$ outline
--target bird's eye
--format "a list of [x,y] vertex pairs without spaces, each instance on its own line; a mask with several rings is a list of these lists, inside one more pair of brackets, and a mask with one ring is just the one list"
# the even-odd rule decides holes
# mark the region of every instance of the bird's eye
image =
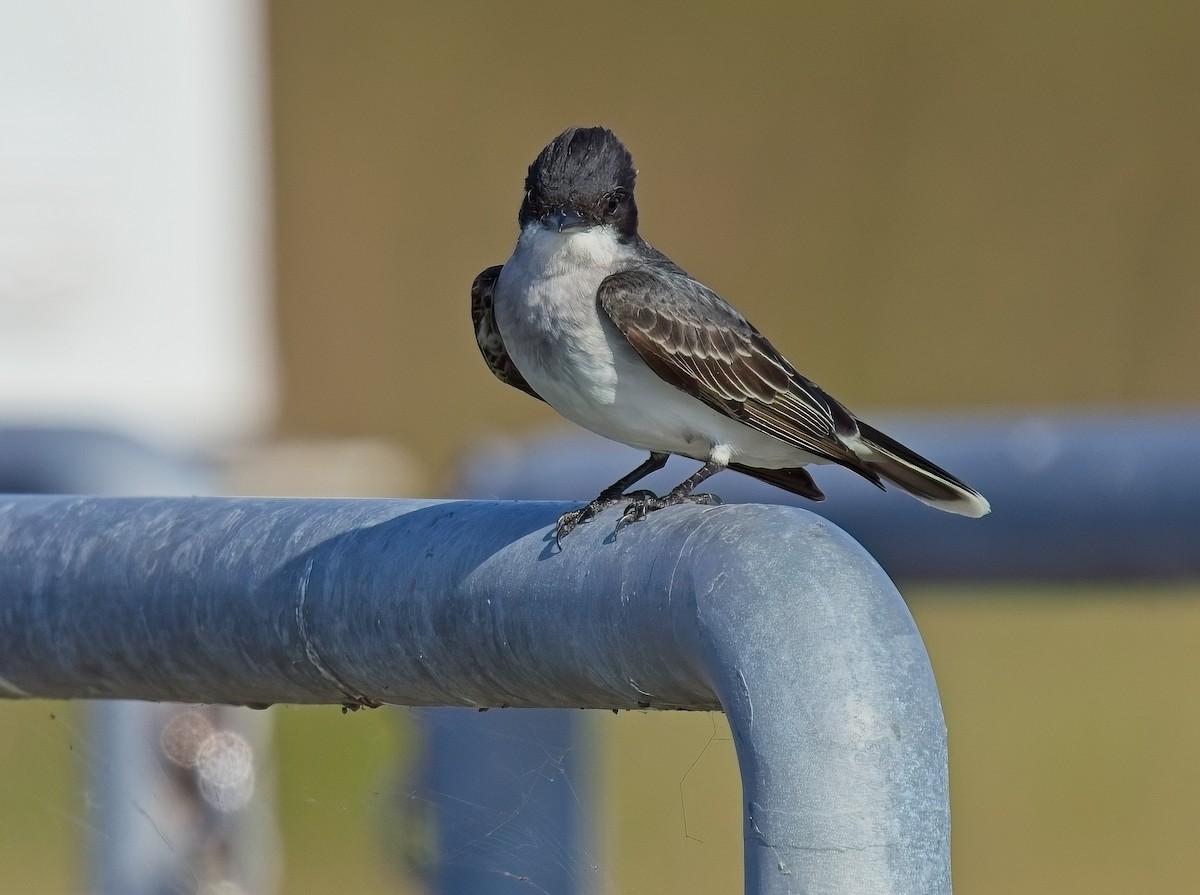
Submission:
[[604,211],[607,216],[615,215],[620,208],[624,197],[623,193],[619,192],[614,192],[607,197],[605,202]]

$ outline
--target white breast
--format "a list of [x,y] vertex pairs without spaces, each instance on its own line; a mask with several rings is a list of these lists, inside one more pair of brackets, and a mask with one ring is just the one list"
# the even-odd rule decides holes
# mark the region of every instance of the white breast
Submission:
[[671,452],[704,460],[715,453],[725,460],[744,460],[754,465],[779,468],[812,459],[793,447],[738,423],[663,381],[646,365],[598,307],[597,291],[604,278],[630,265],[626,248],[604,227],[566,233],[553,232],[535,223],[525,228],[510,259],[503,267],[494,294],[495,317],[509,356],[533,389],[563,416],[596,433],[644,450]]
[[496,319],[510,357],[535,390],[560,412],[579,423],[571,407],[577,404],[588,406],[610,404],[615,400],[616,378],[613,343],[600,318],[596,295],[602,279],[619,269],[618,251],[622,246],[603,228],[559,234],[533,223],[523,231],[511,258],[502,269],[494,297]]

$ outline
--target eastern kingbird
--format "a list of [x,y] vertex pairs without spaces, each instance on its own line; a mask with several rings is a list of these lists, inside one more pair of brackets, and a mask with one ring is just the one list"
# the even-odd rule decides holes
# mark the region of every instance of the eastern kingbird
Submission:
[[[597,127],[567,129],[544,148],[530,166],[518,218],[521,233],[507,263],[484,270],[472,285],[472,317],[478,345],[491,371],[503,382],[544,401],[568,419],[600,435],[649,452],[649,458],[581,509],[561,515],[555,530],[558,539],[611,505],[626,504],[617,529],[658,509],[680,503],[719,504],[717,497],[693,491],[706,478],[727,467],[815,501],[824,497],[803,465],[832,462],[847,467],[882,489],[884,479],[937,509],[976,518],[990,512],[988,501],[960,480],[862,421],[803,375],[737,310],[639,237],[634,189],[636,174],[630,153],[611,130]],[[671,453],[701,461],[704,465],[665,496],[625,489],[664,466]]]

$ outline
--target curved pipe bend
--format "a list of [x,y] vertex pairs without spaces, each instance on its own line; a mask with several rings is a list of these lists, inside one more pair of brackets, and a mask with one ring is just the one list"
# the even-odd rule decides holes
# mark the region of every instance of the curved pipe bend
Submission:
[[574,531],[557,551],[550,531],[564,504],[468,501],[36,497],[0,497],[0,695],[58,698],[115,698],[256,704],[276,702],[680,709],[725,709],[735,738],[744,789],[747,891],[766,893],[950,893],[945,728],[926,653],[906,606],[885,573],[849,536],[819,517],[796,508],[748,505],[670,508],[612,536],[608,515]]

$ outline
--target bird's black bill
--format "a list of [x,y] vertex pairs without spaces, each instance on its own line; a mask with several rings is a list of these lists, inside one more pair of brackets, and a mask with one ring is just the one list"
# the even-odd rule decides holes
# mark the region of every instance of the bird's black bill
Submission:
[[584,229],[588,226],[588,222],[578,211],[568,208],[562,208],[546,214],[542,219],[545,226],[549,229],[561,232],[567,232]]

